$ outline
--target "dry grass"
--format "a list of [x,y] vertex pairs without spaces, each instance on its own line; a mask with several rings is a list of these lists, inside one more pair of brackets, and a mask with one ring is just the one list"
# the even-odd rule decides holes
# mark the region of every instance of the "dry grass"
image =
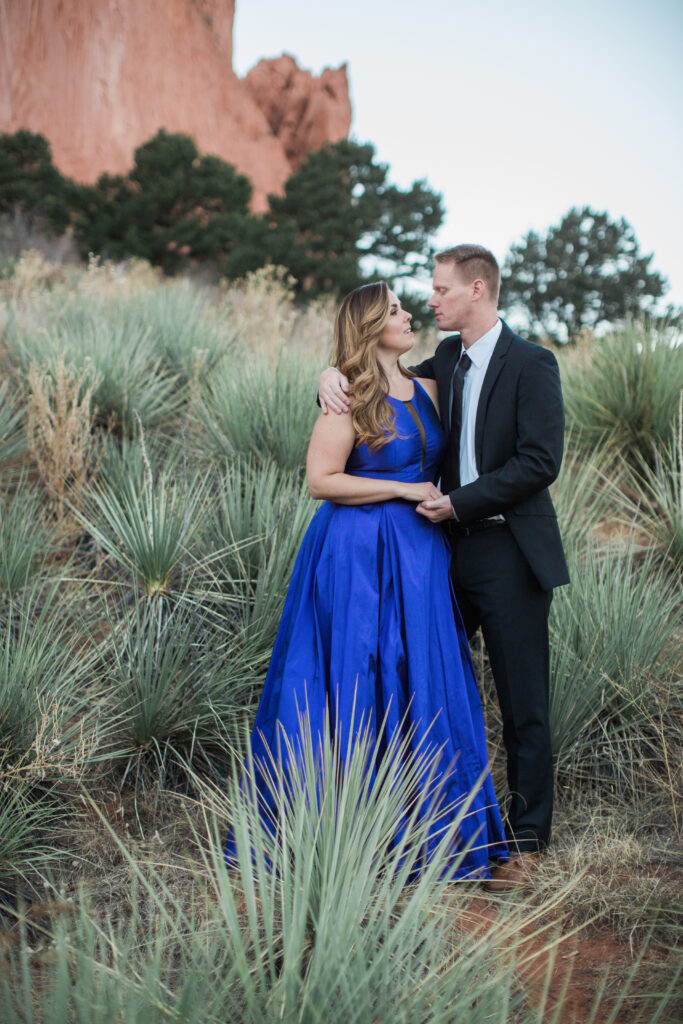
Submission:
[[31,364],[28,373],[29,393],[27,407],[27,443],[29,452],[48,491],[52,510],[58,520],[62,520],[66,510],[67,496],[77,495],[92,479],[97,461],[97,448],[92,434],[95,415],[92,400],[97,381],[89,371],[78,373],[66,367],[64,357],[59,356],[52,371]]
[[65,283],[68,278],[68,272],[64,267],[47,259],[43,253],[37,250],[26,250],[20,257],[15,264],[11,275],[0,281],[0,296],[10,303],[29,303],[35,301],[36,295],[52,288],[56,285]]
[[218,315],[226,324],[233,335],[246,345],[250,353],[275,360],[282,348],[304,351],[316,360],[324,360],[331,347],[335,303],[329,299],[318,300],[305,307],[297,306],[294,300],[294,280],[283,267],[268,266],[248,274],[243,280],[223,286],[218,305]]

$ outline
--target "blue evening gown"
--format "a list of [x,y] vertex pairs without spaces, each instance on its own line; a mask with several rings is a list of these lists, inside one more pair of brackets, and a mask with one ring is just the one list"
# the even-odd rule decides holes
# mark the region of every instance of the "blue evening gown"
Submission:
[[[469,646],[453,596],[449,570],[451,553],[441,527],[418,514],[412,501],[394,500],[353,506],[324,501],[310,523],[295,564],[252,735],[253,762],[268,761],[267,749],[276,754],[280,729],[296,748],[301,714],[306,709],[314,736],[323,734],[325,718],[333,708],[336,732],[362,715],[375,731],[385,721],[385,741],[398,730],[414,729],[414,746],[422,742],[442,748],[443,800],[450,805],[461,801],[479,785],[456,842],[460,848],[472,844],[452,876],[489,877],[489,858],[507,859],[503,825],[490,776],[481,706]],[[416,380],[411,402],[389,399],[395,409],[398,437],[373,453],[366,445],[354,448],[344,470],[351,475],[419,482],[436,480],[445,445],[445,436],[431,399]],[[226,863],[234,862],[235,846],[230,835],[225,848]],[[435,834],[444,827],[443,820],[435,824]],[[273,803],[264,791],[264,803]]]

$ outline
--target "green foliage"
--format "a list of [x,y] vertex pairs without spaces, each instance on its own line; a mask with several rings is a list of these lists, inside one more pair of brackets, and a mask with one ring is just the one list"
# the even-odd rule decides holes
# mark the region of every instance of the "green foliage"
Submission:
[[0,499],[0,593],[5,597],[13,598],[26,586],[41,562],[45,559],[49,546],[43,506],[36,489],[26,485],[22,479],[16,490]]
[[584,549],[568,549],[572,585],[556,592],[551,609],[551,729],[554,754],[561,767],[570,764],[575,769],[572,759],[580,752],[587,773],[601,761],[608,762],[611,776],[618,777],[632,759],[619,757],[619,750],[634,740],[647,717],[646,706],[673,684],[679,655],[673,641],[683,622],[678,585],[659,566],[651,553],[641,563],[632,551],[609,548],[601,552],[591,543]]
[[53,370],[61,355],[67,367],[77,374],[85,373],[89,382],[95,384],[92,400],[98,423],[132,437],[138,432],[140,422],[146,428],[172,415],[184,398],[177,388],[175,379],[164,371],[149,327],[140,322],[132,322],[126,311],[115,304],[93,303],[88,307],[82,306],[66,310],[51,323],[23,333],[16,341],[26,372],[31,364]]
[[20,211],[29,222],[42,225],[52,232],[60,234],[66,230],[72,219],[72,213],[79,203],[80,187],[61,174],[53,164],[49,142],[41,135],[22,129],[12,134],[0,133],[0,216]]
[[110,634],[104,645],[103,658],[110,663],[111,685],[106,697],[111,706],[110,727],[127,750],[148,750],[162,764],[167,748],[191,761],[202,757],[206,766],[224,759],[229,728],[237,710],[230,686],[230,672],[225,665],[225,650],[221,651],[220,637],[211,631],[206,620],[188,604],[172,605],[162,598],[137,598],[120,621],[110,620]]
[[204,544],[209,549],[198,570],[198,577],[206,581],[207,589],[204,602],[215,605],[229,625],[231,656],[237,663],[250,668],[252,685],[249,691],[252,698],[267,669],[294,563],[316,505],[309,496],[306,483],[290,473],[284,474],[274,465],[262,466],[237,462],[229,468],[221,486],[221,493],[209,523],[210,542]]
[[128,570],[144,588],[147,595],[163,595],[169,591],[173,576],[206,510],[207,482],[205,477],[182,478],[173,462],[168,464],[154,476],[150,462],[141,447],[142,460],[130,460],[118,468],[110,459],[105,482],[93,486],[86,499],[85,511],[75,513],[87,530],[118,565]]
[[271,196],[269,216],[253,216],[249,211],[252,189],[248,179],[215,155],[200,155],[191,137],[162,130],[135,151],[134,165],[128,174],[103,174],[94,186],[76,185],[53,168],[47,141],[26,131],[0,137],[0,185],[4,194],[0,211],[22,210],[41,215],[53,231],[63,231],[72,221],[82,256],[93,254],[117,260],[140,256],[171,275],[197,264],[210,264],[227,278],[238,278],[269,263],[286,267],[296,279],[298,290],[312,298],[324,293],[342,294],[378,273],[394,278],[413,276],[423,270],[433,254],[431,237],[444,219],[441,198],[423,181],[416,181],[406,191],[388,182],[388,167],[375,161],[374,147],[343,140],[311,153],[285,184],[284,196]]
[[84,210],[76,225],[76,232],[83,254],[92,252],[116,259],[138,256],[162,267],[165,273],[175,273],[192,263],[207,261],[222,263],[241,236],[252,192],[249,180],[217,156],[209,155],[200,156],[192,139],[179,133],[168,133],[163,129],[135,151],[134,166],[128,175],[104,175],[87,191]]
[[85,765],[88,748],[95,743],[94,703],[87,689],[94,657],[84,645],[80,631],[59,606],[60,594],[55,584],[45,593],[34,583],[18,602],[4,609],[0,639],[0,747],[15,764],[21,763],[41,778],[56,779],[77,776]]
[[[638,503],[636,514],[641,513],[640,523],[654,540],[660,551],[680,573],[683,569],[683,409],[679,409],[678,421],[668,445],[656,446],[651,464],[642,457],[631,472],[631,480],[636,492]],[[633,501],[628,501],[629,510],[633,513]]]
[[667,283],[659,273],[650,269],[652,256],[642,255],[633,228],[623,219],[613,222],[607,214],[585,207],[571,209],[557,226],[550,227],[544,236],[530,231],[520,243],[512,246],[502,271],[501,305],[512,316],[518,310],[525,320],[524,329],[531,336],[549,337],[558,342],[572,341],[582,330],[637,315],[652,308],[653,302],[665,293]]
[[319,412],[315,402],[320,366],[296,354],[282,351],[275,364],[263,359],[246,360],[237,370],[235,364],[223,362],[212,376],[195,407],[202,443],[219,457],[230,459],[241,454],[252,458],[258,463],[267,464],[273,459],[283,471],[299,470],[303,467],[312,429]]
[[609,439],[630,462],[642,458],[651,463],[656,445],[668,442],[676,418],[683,381],[683,347],[663,329],[656,330],[634,323],[594,342],[587,361],[563,362],[563,386],[568,427],[579,436],[582,445],[589,448],[601,445]]
[[149,337],[150,345],[165,374],[185,385],[196,376],[205,376],[234,346],[234,338],[228,327],[221,323],[208,293],[186,280],[169,280],[159,287],[148,289],[118,302],[115,310],[111,309],[110,314],[121,318],[134,337],[143,326]]
[[[514,911],[456,957],[452,946],[451,914],[459,912],[463,897],[447,882],[448,844],[460,820],[455,814],[430,865],[413,884],[406,884],[420,862],[429,820],[417,817],[427,805],[435,755],[422,750],[409,761],[409,741],[392,745],[377,768],[378,786],[367,786],[375,749],[366,729],[341,770],[342,751],[325,735],[321,745],[304,729],[302,765],[288,792],[273,781],[274,799],[288,806],[290,826],[274,843],[261,826],[259,800],[250,786],[231,785],[230,802],[242,867],[232,876],[226,872],[221,853],[222,830],[211,811],[206,814],[208,836],[195,837],[204,862],[195,872],[192,903],[183,902],[169,872],[150,862],[137,862],[123,843],[119,852],[132,878],[125,918],[116,922],[110,909],[98,910],[85,898],[72,908],[59,904],[49,927],[50,957],[29,959],[23,942],[8,949],[9,969],[0,976],[0,1012],[20,1024],[49,1019],[52,1024],[181,1021],[185,1024],[312,1022],[343,1024],[390,1020],[403,1024],[427,1019],[434,1024],[465,1020],[472,1024],[505,1024],[513,1013],[519,1024],[530,1024],[537,1017],[524,1008],[522,989],[516,985],[514,959],[518,919]],[[394,848],[388,847],[408,806],[412,826]],[[323,794],[320,814],[311,810],[311,791]],[[202,803],[210,806],[215,795],[204,786]]]
[[54,847],[54,839],[61,820],[65,818],[65,810],[31,779],[24,776],[21,766],[12,765],[6,755],[0,750],[0,891],[9,895],[14,891],[18,878],[26,879],[32,872],[43,871],[60,856],[60,852]]
[[551,488],[553,503],[557,513],[559,526],[565,546],[571,549],[577,548],[590,539],[598,523],[612,515],[620,500],[620,493],[605,471],[612,459],[609,447],[586,453],[583,449],[582,433],[569,430],[565,438],[565,453],[560,474]]
[[10,461],[25,450],[25,435],[24,430],[25,410],[11,390],[8,380],[0,382],[0,467]]
[[390,277],[414,276],[434,255],[430,237],[440,226],[443,216],[440,196],[432,191],[425,182],[415,182],[407,192],[387,183],[388,166],[375,162],[374,146],[342,140],[309,154],[300,167],[286,182],[283,197],[269,197],[273,230],[269,241],[271,262],[286,266],[296,280],[298,289],[311,297],[328,292],[343,294],[369,279],[368,267],[379,268]]

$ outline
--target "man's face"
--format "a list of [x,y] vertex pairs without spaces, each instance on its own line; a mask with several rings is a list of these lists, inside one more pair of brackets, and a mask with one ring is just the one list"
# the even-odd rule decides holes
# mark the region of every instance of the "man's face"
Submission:
[[472,283],[467,284],[462,280],[459,270],[454,262],[436,263],[433,278],[433,293],[428,305],[434,312],[439,330],[446,331],[454,330],[459,331],[465,327],[472,312],[473,288]]

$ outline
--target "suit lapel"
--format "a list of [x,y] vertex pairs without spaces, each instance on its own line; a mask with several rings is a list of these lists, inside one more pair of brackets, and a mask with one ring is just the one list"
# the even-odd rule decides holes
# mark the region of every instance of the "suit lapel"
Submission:
[[498,377],[503,368],[513,336],[512,333],[503,320],[501,333],[493,351],[484,379],[478,402],[475,426],[475,454],[478,472],[481,472],[482,443],[483,439],[484,425],[488,403]]

